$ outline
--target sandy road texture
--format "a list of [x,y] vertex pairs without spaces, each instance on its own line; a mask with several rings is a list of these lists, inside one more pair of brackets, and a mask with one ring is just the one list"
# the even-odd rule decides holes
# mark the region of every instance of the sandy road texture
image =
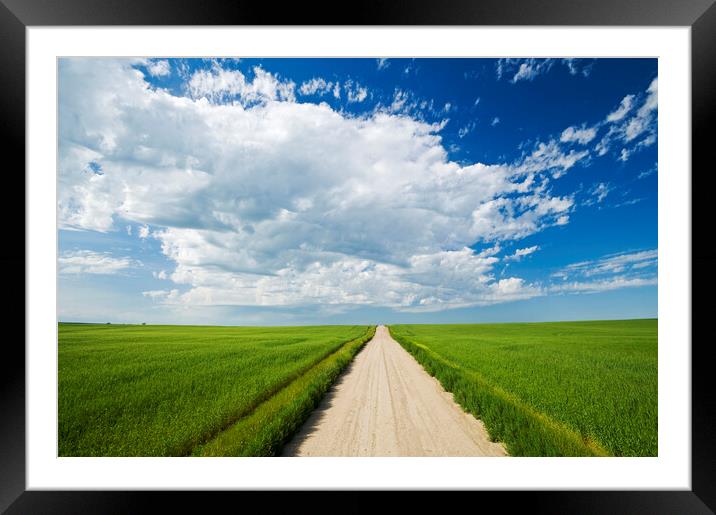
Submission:
[[505,456],[502,444],[490,442],[482,422],[462,410],[454,401],[452,395],[444,390],[437,380],[426,373],[410,354],[391,338],[386,327],[379,326],[374,337],[359,354],[326,396],[295,437],[283,450],[283,456]]

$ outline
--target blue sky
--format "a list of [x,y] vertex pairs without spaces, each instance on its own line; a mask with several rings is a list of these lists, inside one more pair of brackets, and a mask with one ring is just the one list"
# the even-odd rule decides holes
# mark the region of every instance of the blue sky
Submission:
[[335,323],[527,321],[653,317],[657,316],[657,60],[651,59],[116,59],[70,58],[59,62],[58,260],[60,321],[72,321],[270,325]]

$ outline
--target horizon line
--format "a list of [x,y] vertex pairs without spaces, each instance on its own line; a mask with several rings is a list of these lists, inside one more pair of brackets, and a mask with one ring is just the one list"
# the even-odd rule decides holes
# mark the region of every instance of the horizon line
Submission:
[[379,323],[375,322],[367,323],[358,323],[312,324],[308,323],[292,325],[285,324],[277,325],[254,325],[248,324],[244,325],[236,324],[227,325],[221,324],[169,323],[101,322],[56,321],[58,325],[62,324],[73,325],[122,325],[145,326],[173,326],[216,327],[300,327],[304,326],[309,327],[334,326],[377,325],[452,325],[497,325],[520,324],[543,324],[558,323],[581,322],[614,322],[623,321],[654,320],[658,321],[658,316],[651,317],[623,318],[578,319],[531,321],[491,322],[487,321],[475,322],[433,323],[428,322],[408,323]]

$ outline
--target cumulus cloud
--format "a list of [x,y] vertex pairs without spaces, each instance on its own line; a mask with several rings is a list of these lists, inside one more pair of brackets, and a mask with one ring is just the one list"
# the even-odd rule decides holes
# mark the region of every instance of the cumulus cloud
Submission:
[[92,274],[109,275],[116,274],[131,267],[139,266],[140,263],[128,257],[115,258],[110,253],[103,253],[87,250],[66,251],[58,257],[59,274]]
[[181,270],[172,276],[175,281],[182,281],[177,276],[183,272],[202,275],[191,279],[192,289],[174,300],[178,303],[283,306],[302,304],[354,304],[384,306],[419,311],[431,311],[453,307],[484,304],[507,300],[499,296],[501,291],[508,293],[510,299],[531,297],[537,294],[538,290],[520,282],[508,290],[490,277],[492,266],[497,258],[478,256],[469,248],[411,256],[406,266],[344,256],[335,261],[310,263],[304,270],[284,269],[275,275],[258,275],[222,273],[207,274],[204,270]]
[[390,60],[387,58],[380,58],[376,59],[377,64],[377,68],[378,70],[382,70],[388,68],[390,65]]
[[[551,226],[567,224],[574,205],[572,198],[553,194],[548,184],[588,157],[588,151],[564,150],[555,139],[536,145],[515,162],[459,164],[449,159],[440,134],[445,123],[429,123],[411,115],[410,105],[426,102],[398,89],[389,108],[354,117],[324,104],[294,102],[294,85],[256,67],[251,78],[215,63],[189,76],[185,97],[150,87],[131,60],[61,59],[60,66],[59,224],[64,228],[107,232],[135,223],[140,237],[151,236],[159,241],[163,253],[175,266],[168,278],[178,287],[145,294],[159,302],[194,305],[239,305],[264,306],[369,304],[408,310],[433,310],[506,301],[537,296],[544,290],[517,277],[495,277],[496,256],[470,250],[476,242],[516,241]],[[86,171],[90,161],[101,165],[102,175]]]

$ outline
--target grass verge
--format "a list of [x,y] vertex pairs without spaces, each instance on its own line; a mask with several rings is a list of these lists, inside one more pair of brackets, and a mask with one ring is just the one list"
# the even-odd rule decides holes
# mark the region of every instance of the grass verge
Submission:
[[276,456],[283,446],[299,429],[319,403],[340,374],[362,348],[376,334],[374,325],[361,337],[348,342],[339,349],[322,360],[270,398],[256,407],[254,411],[247,415],[206,443],[195,448],[191,454],[195,456]]
[[535,410],[504,390],[490,383],[478,373],[469,371],[433,352],[427,347],[404,335],[398,334],[389,327],[392,337],[406,349],[424,368],[429,374],[437,378],[445,389],[453,393],[455,401],[462,406],[465,410],[483,421],[492,440],[502,442],[511,456],[609,456],[608,452],[598,443],[584,438],[577,432]]

